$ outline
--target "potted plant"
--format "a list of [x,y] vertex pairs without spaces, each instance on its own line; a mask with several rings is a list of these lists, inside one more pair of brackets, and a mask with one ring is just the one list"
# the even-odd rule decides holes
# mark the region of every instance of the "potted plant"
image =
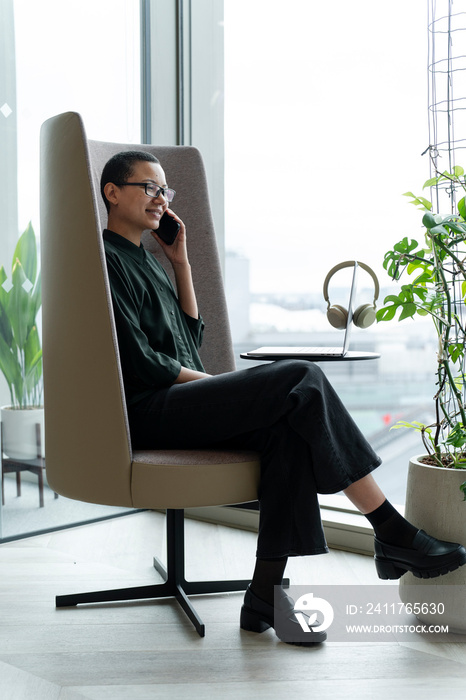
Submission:
[[[457,204],[457,212],[445,216],[433,213],[432,203],[425,198],[407,192],[413,204],[422,210],[423,238],[421,242],[405,237],[385,254],[384,267],[393,280],[405,279],[398,293],[388,295],[377,313],[377,321],[414,319],[417,315],[430,316],[437,341],[436,390],[434,397],[435,421],[430,425],[400,421],[393,428],[412,428],[420,433],[425,453],[410,460],[405,511],[406,517],[418,527],[441,539],[466,544],[466,398],[466,204],[464,195]],[[430,602],[435,595],[444,596],[444,584],[454,584],[449,591],[450,607],[454,612],[450,620],[444,615],[418,614],[423,621],[446,624],[459,631],[466,632],[466,609],[464,605],[464,586],[466,582],[466,566],[434,580],[437,585],[425,593]],[[457,190],[466,191],[466,180],[463,168],[455,166],[451,172],[438,173],[425,183],[424,187],[438,188],[446,185],[452,202]],[[400,595],[404,602],[419,602],[419,588],[433,580],[418,579],[407,573],[400,581]]]
[[0,368],[8,384],[11,402],[9,406],[2,407],[1,414],[4,452],[12,459],[34,459],[37,455],[36,424],[41,424],[41,433],[43,437],[42,376],[42,351],[37,326],[37,315],[41,305],[41,285],[35,233],[30,222],[26,229],[19,239],[14,252],[10,280],[3,266],[0,269]]

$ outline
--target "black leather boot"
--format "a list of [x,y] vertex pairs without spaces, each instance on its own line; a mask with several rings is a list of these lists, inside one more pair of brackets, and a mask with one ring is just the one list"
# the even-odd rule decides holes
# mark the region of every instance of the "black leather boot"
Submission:
[[433,578],[445,574],[458,568],[466,563],[466,549],[460,544],[443,541],[426,534],[423,530],[419,530],[415,536],[411,548],[399,547],[385,543],[374,537],[375,562],[378,575],[380,579],[398,579],[407,571],[411,571],[417,578]]
[[[311,627],[309,632],[305,632],[297,620],[294,613],[294,601],[284,593],[277,606],[273,606],[259,598],[248,588],[245,593],[244,602],[241,610],[240,627],[245,630],[261,633],[272,626],[281,641],[292,644],[303,646],[313,646],[326,640],[327,636],[326,631],[314,632]],[[309,619],[305,614],[305,618]]]

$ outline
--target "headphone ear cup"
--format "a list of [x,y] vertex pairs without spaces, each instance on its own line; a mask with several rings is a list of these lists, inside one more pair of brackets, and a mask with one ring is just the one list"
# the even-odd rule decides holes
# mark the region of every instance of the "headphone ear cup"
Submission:
[[353,315],[353,322],[357,328],[365,329],[372,325],[376,319],[376,311],[374,306],[370,304],[364,304],[356,309]]
[[333,305],[328,308],[327,313],[327,318],[331,326],[337,329],[345,329],[347,322],[348,313],[346,309],[339,305]]

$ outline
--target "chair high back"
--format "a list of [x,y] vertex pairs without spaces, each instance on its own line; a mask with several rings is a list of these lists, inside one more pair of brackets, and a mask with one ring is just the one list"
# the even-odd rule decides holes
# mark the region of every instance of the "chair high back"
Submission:
[[[147,150],[159,158],[169,183],[177,192],[175,209],[187,226],[189,255],[200,308],[207,325],[201,355],[207,372],[213,374],[234,370],[234,363],[229,326],[204,169],[200,153],[194,147],[162,147],[88,141],[81,118],[77,113],[66,113],[45,121],[41,135],[41,238],[43,289],[43,332],[45,419],[47,476],[51,489],[75,499],[97,503],[127,506],[133,505],[131,489],[132,456],[102,235],[106,222],[106,211],[100,195],[99,182],[103,166],[112,155],[123,150]],[[148,233],[143,244],[158,257],[157,244]],[[64,454],[67,465],[63,469]]]

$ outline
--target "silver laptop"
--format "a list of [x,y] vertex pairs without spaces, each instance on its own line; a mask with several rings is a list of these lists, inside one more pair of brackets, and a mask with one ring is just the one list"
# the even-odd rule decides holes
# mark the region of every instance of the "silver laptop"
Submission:
[[357,283],[358,265],[355,261],[348,305],[348,312],[343,345],[338,347],[326,347],[322,346],[308,347],[297,347],[289,346],[285,347],[275,346],[264,346],[240,355],[243,359],[249,359],[274,360],[282,358],[297,359],[328,360],[349,359],[353,360],[360,359],[373,359],[381,356],[371,352],[349,352],[349,344],[351,333],[354,308],[354,302],[356,295]]

